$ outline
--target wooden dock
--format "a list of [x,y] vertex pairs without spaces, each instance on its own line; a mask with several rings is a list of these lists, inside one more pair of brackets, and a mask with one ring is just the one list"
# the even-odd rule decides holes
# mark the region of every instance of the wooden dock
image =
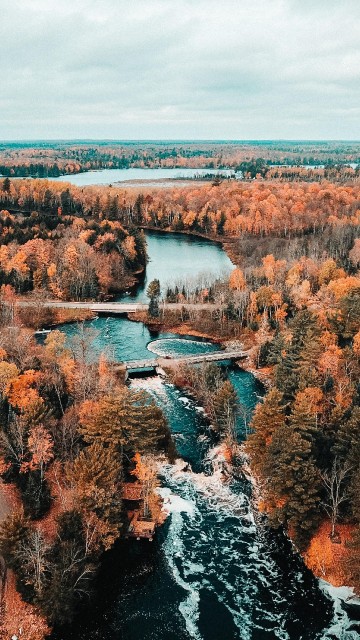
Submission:
[[128,522],[129,522],[127,529],[124,534],[125,538],[134,538],[138,540],[145,539],[152,541],[155,534],[156,526],[156,522],[150,518],[146,518],[142,516],[143,496],[143,488],[140,482],[128,482],[123,484],[122,496],[123,500],[129,503],[136,503],[136,507],[127,511]]

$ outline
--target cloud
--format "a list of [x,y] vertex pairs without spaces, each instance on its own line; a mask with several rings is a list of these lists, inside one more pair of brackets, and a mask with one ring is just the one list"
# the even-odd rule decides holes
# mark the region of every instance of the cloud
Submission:
[[29,2],[0,0],[0,56],[1,62],[0,139],[47,138],[106,138],[117,139],[170,138],[243,139],[266,138],[359,138],[360,106],[360,51],[358,40],[360,5],[357,0],[252,0],[152,0],[33,0]]

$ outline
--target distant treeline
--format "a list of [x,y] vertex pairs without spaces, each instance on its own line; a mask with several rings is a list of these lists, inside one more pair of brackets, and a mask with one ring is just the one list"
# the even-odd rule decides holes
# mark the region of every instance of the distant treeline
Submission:
[[[297,176],[291,170],[320,166],[321,177],[334,179],[334,167],[342,171],[345,165],[360,163],[360,144],[353,142],[338,143],[320,142],[233,142],[229,141],[217,142],[142,142],[75,142],[6,143],[0,144],[0,173],[5,176],[56,177],[77,172],[110,168],[198,168],[219,169],[230,168],[236,171],[242,171],[247,178],[253,178],[257,176],[271,177],[274,170],[282,171],[280,177],[292,179]],[[301,179],[311,180],[315,175],[308,175],[306,168]],[[290,175],[284,174],[286,169],[290,170]]]

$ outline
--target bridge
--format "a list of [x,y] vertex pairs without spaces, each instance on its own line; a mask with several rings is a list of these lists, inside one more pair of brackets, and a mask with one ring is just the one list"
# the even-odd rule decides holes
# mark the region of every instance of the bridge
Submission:
[[153,369],[157,367],[162,367],[168,365],[173,366],[179,364],[195,364],[203,362],[218,362],[230,360],[238,360],[247,357],[247,352],[239,349],[236,350],[222,351],[177,357],[159,357],[152,359],[144,359],[140,360],[126,361],[122,363],[128,371],[130,370]]
[[[98,313],[107,313],[123,315],[125,314],[148,310],[148,303],[96,302],[77,302],[55,301],[39,301],[28,299],[30,300],[20,300],[15,303],[21,307],[34,307],[39,306],[44,307],[66,309],[75,309],[92,311]],[[215,305],[210,303],[169,303],[161,302],[161,307],[170,310],[181,310],[184,306],[188,309],[205,310],[216,310]]]

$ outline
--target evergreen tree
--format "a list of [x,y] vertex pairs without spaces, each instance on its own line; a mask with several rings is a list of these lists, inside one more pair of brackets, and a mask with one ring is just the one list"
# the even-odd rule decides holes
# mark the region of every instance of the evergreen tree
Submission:
[[285,423],[285,417],[282,402],[282,395],[278,390],[274,388],[265,397],[263,403],[259,403],[256,408],[254,414],[251,424],[252,432],[248,438],[245,446],[251,460],[251,466],[255,474],[263,477],[266,482],[267,478],[264,477],[265,472],[267,449],[272,440],[273,434],[284,427]]
[[359,330],[360,306],[360,288],[356,288],[351,290],[348,294],[341,298],[339,302],[339,312],[332,321],[335,326],[336,331],[344,338],[347,339],[352,338]]
[[149,303],[148,310],[148,315],[153,318],[158,318],[160,314],[159,303],[158,298],[153,297],[155,298],[151,298]]
[[354,470],[360,466],[360,407],[354,407],[353,411],[348,419],[343,421],[335,437],[335,441],[333,449],[334,453],[340,461],[347,461]]
[[39,470],[34,470],[20,476],[20,485],[24,506],[25,515],[35,520],[41,517],[49,510],[51,502],[51,496],[49,487],[46,481],[41,478],[41,474]]
[[112,198],[108,212],[108,219],[111,220],[117,220],[119,216],[119,210],[118,197],[116,196]]
[[285,403],[292,401],[296,392],[300,385],[300,381],[304,383],[304,372],[309,365],[310,349],[309,345],[314,341],[317,341],[320,332],[314,317],[309,311],[303,310],[297,314],[291,324],[292,336],[291,344],[285,344],[285,355],[276,367],[275,376],[275,383],[277,387],[283,394]]
[[149,284],[147,288],[146,294],[150,299],[155,298],[159,298],[161,293],[160,282],[158,279],[153,279]]
[[217,229],[218,236],[219,235],[223,235],[224,233],[224,228],[226,221],[226,216],[224,212],[222,211],[221,210],[220,217],[216,223]]
[[0,553],[4,558],[7,564],[10,568],[19,569],[18,554],[21,545],[28,536],[30,529],[27,519],[23,515],[22,513],[15,513],[10,515],[4,520],[0,526]]
[[8,193],[10,193],[11,183],[9,178],[7,177],[6,177],[3,182],[2,188],[3,192]]
[[100,197],[98,196],[96,196],[94,205],[93,210],[93,215],[96,220],[99,220],[101,211]]
[[150,299],[148,310],[148,315],[154,318],[159,316],[159,299],[161,291],[160,287],[160,283],[158,279],[155,279],[149,283],[147,290],[147,295]]
[[68,463],[66,469],[67,478],[74,488],[80,506],[86,513],[93,512],[102,520],[108,522],[119,523],[121,504],[120,482],[122,467],[118,453],[111,447],[105,448],[100,441],[92,444],[84,449],[72,463]]
[[222,385],[218,388],[213,397],[213,407],[216,425],[220,433],[232,439],[235,437],[235,427],[238,404],[237,394],[233,386],[229,380],[225,380]]
[[134,220],[136,224],[141,224],[142,220],[143,212],[144,197],[143,194],[139,194],[136,199],[134,205],[133,212],[134,210]]
[[300,391],[295,398],[291,413],[289,420],[291,427],[305,439],[308,440],[313,446],[320,429],[318,425],[316,410],[311,407],[308,394]]
[[278,429],[274,435],[268,450],[266,475],[268,479],[267,491],[274,505],[271,515],[272,524],[284,524],[289,530],[294,541],[300,548],[304,548],[318,525],[320,517],[320,493],[321,489],[320,476],[311,453],[311,443],[291,426],[285,426]]
[[71,214],[72,200],[72,199],[70,191],[67,187],[67,189],[61,192],[60,196],[61,206],[63,214]]
[[85,402],[80,413],[80,430],[86,442],[92,443],[99,442],[104,446],[114,448],[121,453],[127,448],[134,451],[146,451],[163,449],[167,452],[172,452],[172,441],[169,429],[161,409],[155,403],[149,395],[143,391],[137,392],[124,388],[117,390],[116,394],[105,396],[96,402],[90,401]]
[[221,368],[221,367],[214,363],[203,363],[200,368],[200,373],[203,378],[205,385],[210,392],[215,392],[224,381],[225,377],[224,373]]

